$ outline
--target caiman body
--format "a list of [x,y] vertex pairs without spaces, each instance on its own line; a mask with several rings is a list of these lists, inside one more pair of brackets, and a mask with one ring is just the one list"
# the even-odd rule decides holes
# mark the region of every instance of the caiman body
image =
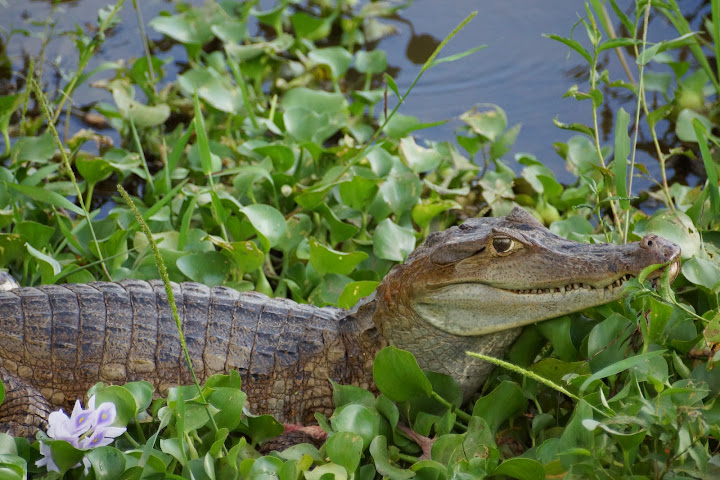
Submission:
[[[455,376],[467,397],[477,390],[492,367],[464,354],[469,350],[500,357],[525,325],[622,298],[623,282],[653,264],[669,264],[671,278],[676,276],[680,247],[657,236],[647,236],[639,242],[623,245],[577,243],[554,235],[528,213],[517,208],[506,217],[471,219],[462,225],[432,235],[401,265],[394,267],[371,297],[364,299],[351,311],[331,307],[319,308],[220,287],[210,288],[192,282],[172,286],[194,369],[201,380],[213,374],[238,370],[253,412],[270,413],[287,422],[308,422],[316,411],[326,412],[333,406],[330,380],[370,387],[372,383],[372,362],[376,353],[388,343],[413,352],[422,367]],[[121,383],[140,379],[151,381],[160,391],[191,381],[162,283],[130,280],[119,282],[22,288],[0,293],[0,374],[8,391],[0,412],[0,429],[27,436],[40,426],[50,411],[70,404],[96,382]]]

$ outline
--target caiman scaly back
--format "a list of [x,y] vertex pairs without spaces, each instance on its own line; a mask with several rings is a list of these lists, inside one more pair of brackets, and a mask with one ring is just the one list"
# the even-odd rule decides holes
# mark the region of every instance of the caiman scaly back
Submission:
[[[463,224],[432,235],[402,264],[393,268],[373,295],[363,300],[351,311],[331,307],[319,308],[253,293],[240,293],[224,287],[209,288],[192,282],[173,286],[193,366],[201,381],[213,374],[238,370],[253,411],[273,414],[285,422],[311,422],[314,411],[327,412],[332,408],[332,389],[328,379],[368,387],[372,385],[372,360],[380,349],[390,344],[413,352],[422,367],[455,376],[467,397],[477,390],[493,367],[464,354],[469,350],[499,357],[515,339],[523,326],[620,299],[624,282],[652,264],[668,264],[671,278],[677,276],[680,247],[653,234],[629,245],[583,244],[554,235],[526,211],[516,208],[506,217],[470,219]],[[126,280],[116,283],[101,282],[79,285],[53,285],[0,292],[0,374],[8,391],[0,412],[0,431],[30,436],[55,408],[70,405],[94,384],[149,380],[162,392],[174,385],[191,383],[163,286],[159,281]]]

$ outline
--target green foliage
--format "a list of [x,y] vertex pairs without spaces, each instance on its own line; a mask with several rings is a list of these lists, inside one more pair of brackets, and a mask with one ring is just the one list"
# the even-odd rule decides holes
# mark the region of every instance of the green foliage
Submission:
[[[554,123],[578,135],[554,145],[577,180],[562,186],[541,160],[528,153],[516,155],[517,173],[507,157],[520,130],[498,105],[482,105],[465,112],[455,142],[418,142],[410,133],[432,126],[393,111],[382,115],[383,81],[399,108],[414,84],[403,95],[388,74],[385,52],[367,49],[384,29],[381,16],[396,8],[372,3],[356,12],[350,2],[315,1],[310,9],[286,1],[261,12],[250,2],[215,2],[152,19],[150,26],[186,49],[188,68],[177,78],[166,78],[163,58],[153,57],[105,65],[87,74],[83,70],[116,19],[122,3],[99,12],[97,36],[73,31],[81,62],[56,99],[33,88],[0,98],[0,128],[7,146],[0,169],[0,262],[25,285],[98,279],[157,278],[151,247],[127,206],[116,197],[96,193],[104,183],[125,184],[149,228],[172,281],[190,280],[349,308],[365,295],[431,231],[440,230],[478,213],[507,214],[516,204],[525,207],[557,234],[584,242],[631,241],[653,232],[681,244],[685,261],[672,289],[667,274],[653,285],[644,278],[630,280],[627,300],[527,328],[504,362],[470,408],[452,377],[422,370],[410,353],[389,346],[378,354],[372,371],[380,396],[357,387],[333,384],[335,411],[329,418],[316,414],[328,440],[319,448],[304,443],[280,452],[262,449],[284,429],[272,416],[248,414],[238,373],[212,376],[202,387],[172,387],[165,398],[152,401],[153,387],[145,382],[93,387],[89,394],[117,405],[118,422],[129,429],[114,445],[83,452],[62,441],[49,441],[55,459],[67,478],[350,478],[433,479],[466,478],[712,478],[719,475],[720,314],[720,260],[717,113],[718,76],[709,61],[719,51],[720,7],[713,1],[707,36],[693,33],[676,2],[636,2],[634,10],[590,0],[578,26],[589,41],[550,35],[586,61],[590,84],[573,86],[565,96],[588,104],[592,112],[591,125]],[[103,69],[113,77],[95,83],[111,92],[114,103],[95,106],[121,138],[121,145],[104,144],[96,132],[80,132],[60,144],[52,129],[76,87]],[[19,479],[38,474],[39,444],[0,433],[0,477]],[[632,179],[649,171],[634,160],[638,141],[632,127],[640,121],[649,132],[661,169],[657,192],[633,192]],[[668,183],[666,160],[681,153],[700,160],[708,181],[696,187]],[[634,111],[618,110],[612,139],[603,137],[598,120],[607,98],[620,90],[636,99]],[[614,79],[600,69],[603,54],[634,57],[638,78]],[[677,38],[646,42],[650,8],[677,28]],[[662,145],[655,130],[664,123],[684,144]],[[665,206],[650,216],[638,209],[638,198],[648,196]],[[249,35],[247,26],[256,22],[275,32],[267,40]],[[422,71],[477,51],[473,49],[448,57],[428,60]],[[47,106],[47,112],[25,110],[29,99]],[[625,37],[617,37],[611,23],[622,23]],[[84,457],[90,473],[74,466]],[[657,93],[656,104],[646,103],[649,92]],[[687,47],[695,62],[677,52]],[[10,141],[11,122],[19,136]],[[650,71],[656,63],[670,69]]]

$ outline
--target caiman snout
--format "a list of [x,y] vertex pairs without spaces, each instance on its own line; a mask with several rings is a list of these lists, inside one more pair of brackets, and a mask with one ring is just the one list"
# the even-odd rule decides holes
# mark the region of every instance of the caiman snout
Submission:
[[643,237],[639,244],[642,249],[646,249],[655,257],[656,263],[670,263],[668,267],[671,282],[677,277],[679,271],[679,261],[681,253],[681,247],[675,243],[657,235],[651,234]]

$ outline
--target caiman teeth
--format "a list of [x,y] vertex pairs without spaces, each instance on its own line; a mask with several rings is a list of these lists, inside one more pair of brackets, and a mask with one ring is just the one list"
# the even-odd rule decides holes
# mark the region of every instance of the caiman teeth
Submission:
[[568,284],[564,286],[539,289],[521,289],[523,290],[508,289],[508,291],[517,294],[529,294],[533,295],[540,294],[545,294],[564,293],[579,290],[585,290],[589,291],[596,290],[606,290],[611,291],[624,285],[624,283],[634,277],[633,275],[627,274],[602,287],[597,287],[589,284],[579,283]]

